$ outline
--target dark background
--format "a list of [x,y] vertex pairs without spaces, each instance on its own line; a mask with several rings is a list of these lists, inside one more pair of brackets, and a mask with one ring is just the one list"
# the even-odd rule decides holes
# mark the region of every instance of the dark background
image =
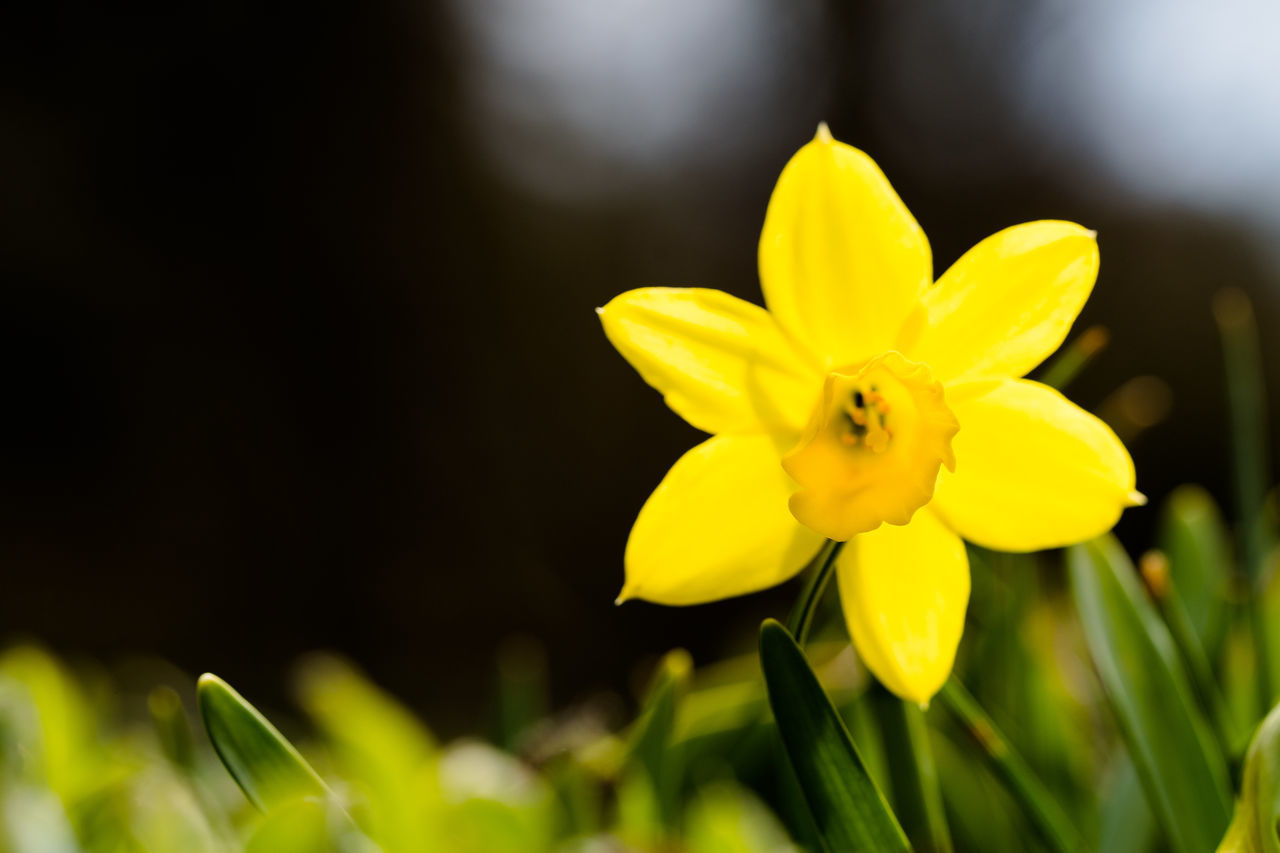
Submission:
[[[677,644],[706,661],[747,645],[760,616],[784,612],[794,589],[690,609],[614,604],[630,520],[671,462],[700,436],[668,411],[603,339],[592,309],[623,289],[650,284],[701,284],[759,301],[754,244],[776,174],[821,121],[877,158],[929,235],[939,272],[975,241],[1018,220],[1066,217],[1100,230],[1103,272],[1081,323],[1109,326],[1113,344],[1076,384],[1072,397],[1093,408],[1134,375],[1158,375],[1173,393],[1170,417],[1131,442],[1141,488],[1156,502],[1180,481],[1203,481],[1230,506],[1222,369],[1208,303],[1222,284],[1241,285],[1257,300],[1267,364],[1274,364],[1276,172],[1246,170],[1270,157],[1268,126],[1242,128],[1214,90],[1181,92],[1175,70],[1195,62],[1248,74],[1250,19],[1241,16],[1204,58],[1181,23],[1135,59],[1132,109],[1110,102],[1110,66],[1088,64],[1094,44],[1125,44],[1128,23],[1099,1],[1071,14],[1048,2],[941,3],[926,10],[877,3],[462,0],[447,6],[405,2],[275,5],[217,2],[121,7],[56,1],[3,12],[0,33],[0,640],[36,637],[62,652],[109,662],[147,652],[195,672],[212,668],[253,695],[278,699],[292,660],[310,648],[340,649],[446,730],[473,726],[490,695],[495,651],[507,636],[535,636],[547,649],[558,703],[604,688],[625,689],[639,661]],[[1120,531],[1133,548],[1147,543],[1155,512],[1130,511]],[[1270,88],[1252,104],[1265,115]]]

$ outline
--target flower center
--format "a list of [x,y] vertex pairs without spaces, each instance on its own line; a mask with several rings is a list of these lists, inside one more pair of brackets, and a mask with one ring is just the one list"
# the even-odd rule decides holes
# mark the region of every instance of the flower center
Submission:
[[790,500],[791,512],[805,525],[830,538],[843,541],[885,523],[906,524],[917,509],[931,500],[940,465],[955,469],[950,443],[960,426],[945,402],[943,389],[927,366],[910,361],[897,352],[888,352],[862,363],[828,374],[821,397],[797,446],[781,463],[800,488]]
[[889,428],[885,425],[891,406],[885,396],[880,393],[875,383],[868,383],[866,390],[856,383],[846,397],[843,408],[848,421],[846,431],[840,435],[840,442],[848,447],[857,447],[860,443],[877,453],[885,452],[893,436]]

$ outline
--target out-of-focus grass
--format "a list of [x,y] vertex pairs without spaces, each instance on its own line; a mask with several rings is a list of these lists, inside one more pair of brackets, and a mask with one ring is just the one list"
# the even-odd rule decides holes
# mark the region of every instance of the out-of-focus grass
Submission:
[[[1162,524],[1139,573],[1115,543],[1101,540],[1071,551],[1069,573],[1062,554],[1008,555],[971,547],[972,599],[953,684],[923,714],[884,701],[852,653],[832,595],[813,597],[811,639],[773,676],[774,696],[767,695],[759,658],[753,652],[698,667],[679,649],[661,659],[628,725],[614,726],[592,704],[554,710],[548,702],[548,661],[532,641],[512,641],[495,664],[495,710],[482,738],[443,742],[429,729],[430,716],[412,712],[338,656],[312,655],[297,666],[292,745],[258,711],[217,680],[205,680],[198,709],[191,678],[156,684],[145,702],[124,699],[99,671],[76,671],[32,644],[0,651],[0,853],[131,853],[141,851],[302,853],[350,851],[755,853],[831,849],[831,832],[859,833],[830,805],[855,790],[880,792],[916,849],[1022,853],[1080,845],[1109,853],[1205,850],[1226,831],[1230,794],[1240,797],[1222,853],[1280,853],[1275,821],[1280,815],[1280,750],[1275,713],[1260,730],[1268,683],[1280,685],[1280,586],[1273,517],[1262,510],[1256,482],[1240,494],[1240,546],[1233,550],[1226,516],[1203,490],[1184,486],[1160,508]],[[1237,466],[1265,458],[1256,399],[1247,396],[1240,423],[1254,432]],[[836,713],[795,704],[797,691],[777,685],[805,683],[811,666]],[[826,764],[807,760],[807,748],[822,749],[860,777],[819,779]],[[1095,350],[1074,352],[1054,380],[1068,382]],[[858,760],[841,754],[840,724],[848,728]],[[804,723],[780,739],[770,701],[782,720]],[[1236,358],[1236,369],[1257,370],[1257,358]]]
[[[341,659],[318,655],[299,665],[297,698],[312,731],[299,745],[309,764],[321,769],[330,794],[321,789],[262,788],[271,779],[248,781],[261,812],[240,792],[215,754],[191,703],[184,706],[178,689],[162,684],[151,694],[146,714],[121,715],[110,693],[86,690],[85,681],[38,646],[20,646],[0,656],[0,851],[205,851],[260,850],[509,851],[596,850],[782,851],[794,849],[784,826],[737,775],[769,778],[769,750],[750,745],[726,760],[717,746],[730,740],[757,741],[764,691],[752,658],[709,670],[706,687],[690,688],[691,662],[683,651],[666,658],[634,724],[622,731],[607,731],[600,720],[567,717],[526,719],[512,741],[524,746],[513,753],[473,738],[441,745],[424,722]],[[222,714],[232,721],[212,731],[222,741],[239,722],[224,693],[205,707],[205,719]],[[241,743],[247,762],[261,761],[262,749]],[[343,830],[346,814],[359,831]]]

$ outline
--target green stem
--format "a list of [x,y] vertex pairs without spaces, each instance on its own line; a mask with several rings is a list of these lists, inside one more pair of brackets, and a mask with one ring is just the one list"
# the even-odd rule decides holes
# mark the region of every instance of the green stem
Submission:
[[954,849],[948,828],[938,776],[924,715],[919,706],[901,700],[877,684],[869,688],[869,705],[878,722],[886,756],[894,809],[914,849],[920,853],[951,853]]
[[817,569],[811,573],[802,592],[791,613],[786,626],[798,645],[803,646],[810,630],[817,605],[823,594],[834,570],[836,559],[845,543],[827,539],[810,564],[817,564]]
[[952,676],[939,692],[938,698],[961,723],[984,753],[1010,792],[1025,808],[1036,831],[1051,848],[1059,853],[1074,853],[1088,848],[1070,818],[1054,800],[1051,794],[974,698],[956,678]]
[[1244,291],[1228,287],[1216,295],[1213,307],[1222,342],[1232,437],[1231,443],[1240,537],[1241,568],[1249,587],[1248,607],[1258,660],[1257,675],[1261,711],[1265,714],[1271,704],[1272,692],[1268,637],[1261,593],[1268,539],[1264,517],[1266,479],[1269,468],[1265,396],[1256,324],[1251,303]]

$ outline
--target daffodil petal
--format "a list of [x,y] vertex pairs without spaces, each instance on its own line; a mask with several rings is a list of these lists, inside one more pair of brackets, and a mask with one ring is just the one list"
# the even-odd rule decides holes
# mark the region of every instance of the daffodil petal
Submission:
[[1093,288],[1100,260],[1094,232],[1070,222],[1039,221],[1011,227],[985,239],[959,259],[922,298],[928,314],[915,342],[902,341],[902,348],[915,360],[926,362],[944,382],[964,376],[1022,377],[1060,347]]
[[1145,502],[1135,488],[1134,464],[1122,443],[1104,422],[1076,406],[1055,390],[1031,381],[1010,379],[948,387],[948,399],[961,427],[952,444],[956,459],[955,472],[942,472],[931,505],[965,538],[984,546],[1004,551],[1028,551],[1057,547],[1095,537],[1112,528],[1125,507]]
[[677,461],[642,509],[631,532],[625,553],[626,579],[619,601],[635,597],[666,605],[690,605],[736,596],[774,586],[796,574],[821,545],[823,539],[797,522],[786,505],[793,485],[782,469],[774,442],[766,435],[715,436],[689,451]]
[[926,506],[905,526],[886,525],[852,539],[838,558],[837,568],[841,601],[851,637],[861,659],[882,684],[903,699],[926,704],[949,677],[962,633],[970,590],[969,566],[963,541]]
[[830,368],[855,363],[893,348],[900,329],[917,304],[922,290],[932,281],[931,250],[923,232],[875,162],[862,151],[833,140],[824,125],[815,139],[798,151],[783,170],[769,203],[759,247],[760,276],[766,304],[784,329]]
[[653,287],[629,291],[616,297],[598,311],[608,338],[649,384],[661,392],[669,406],[695,427],[714,433],[750,432],[766,430],[796,432],[803,428],[812,400],[821,387],[821,376],[801,358],[765,309],[720,291],[710,289]]

